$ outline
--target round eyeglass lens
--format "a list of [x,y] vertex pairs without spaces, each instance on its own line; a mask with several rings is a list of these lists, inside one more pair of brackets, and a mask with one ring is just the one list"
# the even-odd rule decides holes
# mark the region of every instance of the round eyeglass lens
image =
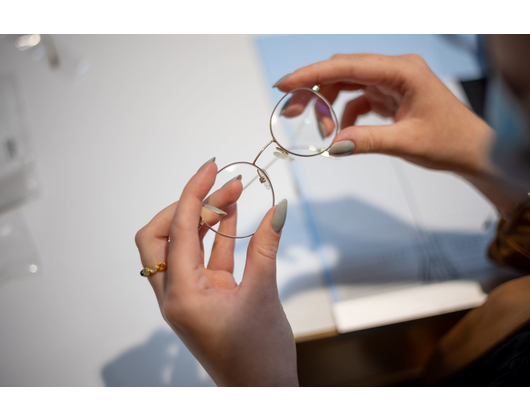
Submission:
[[274,193],[267,173],[255,165],[245,162],[239,162],[228,165],[219,171],[214,185],[204,202],[201,215],[206,225],[215,232],[231,238],[245,238],[254,234],[266,213],[274,204]]
[[301,88],[294,90],[283,97],[274,110],[270,122],[270,128],[273,138],[286,150],[302,156],[312,156],[320,154],[329,148],[338,130],[338,123],[335,114],[326,101],[311,89]]

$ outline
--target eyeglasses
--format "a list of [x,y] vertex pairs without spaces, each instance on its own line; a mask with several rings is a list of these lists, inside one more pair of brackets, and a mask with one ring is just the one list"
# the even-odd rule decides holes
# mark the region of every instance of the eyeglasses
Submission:
[[[251,237],[255,232],[261,220],[270,207],[275,205],[275,195],[273,186],[267,170],[278,160],[290,162],[294,161],[293,156],[302,157],[326,156],[330,158],[328,151],[339,127],[335,113],[327,99],[319,93],[320,86],[316,85],[312,88],[297,88],[284,95],[273,109],[270,119],[270,131],[272,138],[260,151],[252,162],[235,162],[225,166],[219,170],[211,193],[203,203],[204,207],[219,214],[235,212],[237,207],[237,223],[233,222],[222,231],[220,225],[217,229],[201,218],[201,223],[217,234],[230,238],[239,239]],[[275,145],[274,159],[265,166],[258,166],[256,162],[270,145]],[[243,188],[234,181],[241,181]]]

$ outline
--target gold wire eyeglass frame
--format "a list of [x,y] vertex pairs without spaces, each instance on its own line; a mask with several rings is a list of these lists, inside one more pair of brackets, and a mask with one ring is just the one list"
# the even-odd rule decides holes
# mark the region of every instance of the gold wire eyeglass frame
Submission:
[[[272,197],[272,208],[275,204],[275,195],[273,185],[268,174],[267,175],[266,169],[271,166],[274,161],[264,168],[259,167],[256,163],[259,158],[270,145],[275,144],[277,151],[287,158],[290,155],[301,157],[313,157],[322,155],[330,158],[328,151],[331,146],[331,144],[325,149],[319,151],[313,154],[305,155],[293,152],[282,146],[276,138],[273,131],[273,121],[276,110],[285,98],[297,91],[308,91],[315,95],[325,103],[329,109],[335,127],[333,137],[335,137],[338,132],[339,125],[336,115],[331,105],[325,97],[319,93],[320,85],[318,84],[310,88],[303,87],[294,89],[286,93],[278,102],[273,109],[269,123],[269,127],[272,139],[263,147],[252,162],[239,161],[231,163],[218,170],[217,174],[234,165],[243,164],[250,165],[256,168],[258,176],[256,177],[262,184],[268,182]],[[200,223],[199,227],[205,226],[216,234],[229,238],[236,239],[242,239],[250,237],[255,233],[243,236],[233,236],[218,231],[211,226],[201,217]],[[252,180],[247,186],[253,182]]]

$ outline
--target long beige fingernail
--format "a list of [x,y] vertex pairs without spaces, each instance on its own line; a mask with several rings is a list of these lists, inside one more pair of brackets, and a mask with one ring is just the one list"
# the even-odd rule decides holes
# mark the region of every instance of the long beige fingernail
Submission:
[[242,175],[240,174],[226,182],[221,188],[223,188],[232,182],[237,179],[237,180],[241,181],[242,179]]
[[282,199],[276,207],[275,213],[273,217],[272,224],[274,231],[278,233],[282,230],[286,220],[287,211],[288,203],[286,199]]
[[199,168],[197,172],[198,172],[210,163],[215,161],[216,158],[214,157],[210,159],[206,162]]
[[228,214],[222,210],[215,207],[211,205],[204,203],[202,204],[203,208],[204,208],[213,212],[221,216],[225,216]]
[[272,87],[275,88],[284,81],[287,77],[291,75],[293,73],[290,73],[286,75],[279,79]]

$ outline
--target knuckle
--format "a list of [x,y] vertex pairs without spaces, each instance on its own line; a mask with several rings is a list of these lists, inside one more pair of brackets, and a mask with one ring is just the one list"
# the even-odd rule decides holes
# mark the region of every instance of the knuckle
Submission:
[[278,246],[276,243],[264,243],[254,247],[253,252],[254,252],[264,258],[275,262],[276,258]]
[[417,54],[408,54],[403,57],[408,61],[411,62],[417,65],[426,65],[426,63],[422,56],[421,56]]
[[419,56],[420,55],[413,53],[409,53],[411,54],[406,54],[402,56],[402,58],[408,61],[414,61],[418,60]]
[[336,54],[335,54],[330,58],[333,59],[331,60],[338,59],[346,57],[346,54],[338,53]]
[[140,247],[145,241],[147,236],[146,227],[142,227],[136,234],[135,237],[135,242],[137,247]]
[[374,134],[371,130],[367,130],[367,140],[368,148],[370,152],[375,152],[380,151],[381,146],[381,142],[378,136],[374,135]]
[[[176,237],[178,233],[184,230],[188,227],[188,222],[187,222],[180,218],[178,218],[171,224],[170,229],[170,237]],[[199,220],[197,220],[197,227],[199,224]]]

